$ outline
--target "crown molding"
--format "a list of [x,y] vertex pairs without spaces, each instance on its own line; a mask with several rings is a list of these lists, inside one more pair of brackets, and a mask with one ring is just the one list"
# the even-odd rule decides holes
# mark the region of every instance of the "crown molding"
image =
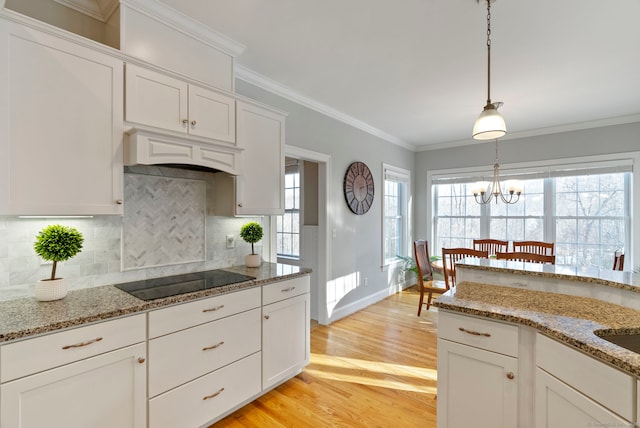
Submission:
[[236,64],[234,70],[235,77],[239,79],[268,91],[327,116],[370,134],[383,140],[411,151],[415,151],[416,147],[396,137],[353,117],[315,100],[305,96],[269,78],[243,66]]
[[62,5],[98,20],[102,22],[107,22],[110,18],[112,14],[116,11],[119,4],[119,0],[53,0]]
[[[631,115],[615,117],[555,126],[509,133],[500,139],[500,141],[511,140],[546,135],[604,127],[640,122],[640,113]],[[451,148],[474,144],[478,143],[470,137],[469,139],[433,144],[419,146],[415,149],[418,152]]]

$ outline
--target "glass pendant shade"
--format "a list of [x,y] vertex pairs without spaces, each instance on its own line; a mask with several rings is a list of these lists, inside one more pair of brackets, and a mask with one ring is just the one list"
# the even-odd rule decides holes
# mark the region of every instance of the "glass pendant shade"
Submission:
[[500,138],[505,135],[507,131],[504,119],[498,111],[493,105],[487,105],[476,120],[473,127],[472,135],[474,140],[487,140]]

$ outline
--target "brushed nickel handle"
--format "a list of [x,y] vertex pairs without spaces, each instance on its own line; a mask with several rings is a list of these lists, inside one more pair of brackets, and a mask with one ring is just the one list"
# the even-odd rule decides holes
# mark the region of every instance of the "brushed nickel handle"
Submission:
[[195,121],[197,120],[192,120],[191,123],[192,126],[195,126],[197,122]]
[[511,380],[512,380],[516,377],[515,376],[513,372],[508,372],[506,375],[507,378]]
[[143,357],[139,357],[137,360],[139,364],[142,364],[147,360]]
[[295,288],[295,286],[290,287],[285,289],[282,289],[281,292],[289,292],[294,290]]
[[224,344],[224,341],[222,341],[214,345],[207,347],[202,348],[203,351],[206,351],[218,348],[219,347]]
[[63,350],[67,350],[67,349],[83,347],[100,341],[104,339],[101,337],[99,337],[94,339],[76,344],[68,345],[62,347]]
[[188,124],[189,120],[188,122],[188,119],[183,119],[182,122],[182,124]]
[[268,315],[264,315],[264,317],[266,320],[270,319],[270,316]]
[[210,312],[214,312],[223,308],[224,308],[224,305],[220,305],[212,308],[202,310],[203,313]]
[[203,397],[202,401],[203,400],[206,400],[214,398],[220,394],[220,393],[224,391],[224,387],[222,388],[221,388],[216,392],[210,395]]
[[116,199],[116,204],[119,205],[123,205],[123,201],[122,199],[118,199],[117,201]]
[[460,327],[459,330],[460,331],[469,334],[478,336],[491,337],[491,334],[487,333],[478,332],[470,330]]

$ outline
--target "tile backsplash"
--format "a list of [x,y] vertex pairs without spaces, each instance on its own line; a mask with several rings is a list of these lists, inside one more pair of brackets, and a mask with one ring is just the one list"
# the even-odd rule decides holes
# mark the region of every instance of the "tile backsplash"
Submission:
[[[123,216],[102,216],[91,218],[51,218],[25,219],[13,217],[0,217],[0,300],[32,296],[34,284],[50,275],[51,265],[43,262],[32,248],[36,235],[45,226],[58,223],[75,227],[85,236],[82,252],[58,266],[58,276],[66,278],[72,289],[85,288],[155,277],[244,264],[244,256],[250,252],[250,245],[239,239],[239,230],[244,223],[253,220],[264,223],[262,218],[238,218],[207,215],[207,185],[211,194],[211,173],[163,167],[134,166],[126,168],[124,177],[125,203]],[[235,248],[226,249],[226,235],[235,236]],[[259,243],[256,250],[261,250]]]

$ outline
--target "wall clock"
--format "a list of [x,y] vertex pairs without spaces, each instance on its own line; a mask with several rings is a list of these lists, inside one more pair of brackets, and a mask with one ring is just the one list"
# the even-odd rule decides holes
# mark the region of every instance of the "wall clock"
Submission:
[[352,212],[358,215],[365,214],[371,208],[374,197],[374,182],[372,174],[367,165],[362,162],[353,162],[348,168],[345,175],[343,184],[345,197],[347,204]]

